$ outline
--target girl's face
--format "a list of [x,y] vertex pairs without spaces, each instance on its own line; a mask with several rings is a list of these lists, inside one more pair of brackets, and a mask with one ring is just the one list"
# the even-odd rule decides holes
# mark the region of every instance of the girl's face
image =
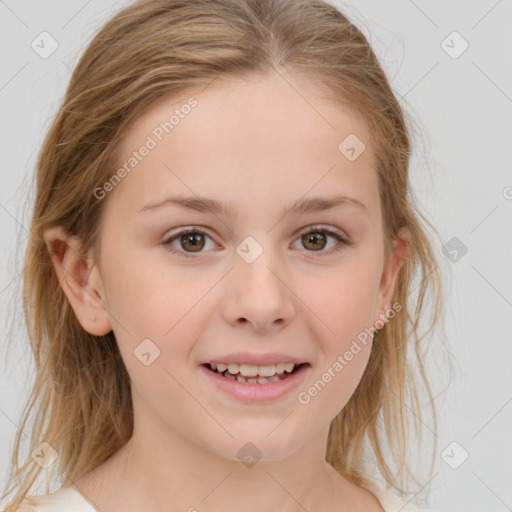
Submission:
[[[141,424],[148,442],[171,434],[224,457],[238,460],[249,454],[267,461],[287,457],[306,443],[325,443],[329,423],[348,401],[360,381],[368,361],[372,339],[367,333],[391,306],[392,291],[401,260],[384,268],[384,239],[377,177],[368,133],[359,118],[318,98],[314,84],[303,79],[278,76],[215,81],[205,90],[159,101],[130,127],[121,147],[118,179],[95,193],[105,204],[97,273],[98,293],[105,308],[103,320],[113,330],[132,381],[136,433]],[[271,366],[287,362],[304,363],[299,372],[275,383],[250,384],[219,376],[204,366],[211,362]],[[395,246],[403,254],[403,243]]]

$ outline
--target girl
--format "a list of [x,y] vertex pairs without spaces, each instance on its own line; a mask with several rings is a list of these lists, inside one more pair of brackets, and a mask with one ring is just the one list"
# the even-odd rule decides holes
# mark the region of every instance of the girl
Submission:
[[[36,197],[24,271],[24,308],[37,370],[32,399],[17,435],[6,511],[152,512],[161,510],[206,511],[255,510],[365,512],[412,510],[405,480],[412,475],[407,461],[408,423],[413,416],[419,429],[422,416],[408,354],[413,343],[422,379],[432,400],[423,360],[423,340],[441,318],[441,284],[431,243],[412,205],[408,171],[410,141],[404,115],[366,38],[342,13],[322,0],[140,0],[121,11],[100,30],[78,63],[61,108],[45,140],[38,163]],[[29,458],[19,464],[20,437],[33,408],[36,414]],[[422,301],[430,289],[433,298],[429,330],[421,336],[418,325],[425,315]],[[28,494],[40,473],[47,474],[46,497]],[[62,480],[60,489],[50,495],[48,482],[55,476]]]

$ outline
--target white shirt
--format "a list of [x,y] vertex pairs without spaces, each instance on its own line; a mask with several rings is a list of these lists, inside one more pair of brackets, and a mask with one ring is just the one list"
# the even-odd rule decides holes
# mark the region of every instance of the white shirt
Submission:
[[[16,512],[98,512],[88,500],[78,491],[72,487],[60,488],[57,492],[50,495],[44,496],[26,496],[22,503],[18,508]],[[386,512],[435,512],[429,509],[421,509],[412,504],[406,504],[407,502],[402,498],[390,491],[382,489],[375,488],[370,491],[374,494]],[[4,512],[5,508],[0,508],[0,512]]]

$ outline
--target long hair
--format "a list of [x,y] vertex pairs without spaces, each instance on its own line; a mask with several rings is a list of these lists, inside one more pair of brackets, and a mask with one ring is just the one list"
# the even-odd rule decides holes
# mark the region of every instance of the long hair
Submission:
[[[442,283],[434,248],[427,230],[431,225],[415,204],[408,173],[411,154],[411,127],[365,35],[334,6],[318,0],[141,0],[120,11],[99,30],[77,63],[62,103],[40,150],[35,179],[35,198],[23,269],[23,310],[36,370],[34,382],[15,441],[7,494],[16,491],[6,510],[15,510],[44,470],[47,493],[52,477],[64,479],[64,488],[109,458],[127,442],[133,433],[133,413],[129,376],[121,358],[113,332],[99,337],[89,334],[80,325],[58,281],[43,235],[46,228],[57,225],[80,237],[84,253],[95,244],[106,199],[99,201],[92,192],[102,186],[117,168],[118,145],[128,126],[159,98],[211,82],[218,76],[266,75],[283,69],[314,80],[335,104],[352,109],[367,123],[376,160],[387,257],[391,257],[391,242],[401,226],[408,227],[412,242],[397,280],[393,301],[401,306],[401,311],[376,334],[368,365],[352,397],[330,425],[325,459],[345,478],[369,489],[376,484],[368,465],[368,448],[374,455],[379,471],[389,486],[408,494],[403,478],[413,476],[408,461],[409,422],[412,417],[420,435],[426,408],[420,404],[417,391],[421,382],[427,393],[432,418],[431,431],[436,432],[436,410],[424,362],[428,339],[442,318]],[[21,435],[33,413],[29,454],[44,442],[57,451],[59,459],[45,470],[29,455],[20,462]],[[415,356],[417,367],[414,371],[410,355]]]

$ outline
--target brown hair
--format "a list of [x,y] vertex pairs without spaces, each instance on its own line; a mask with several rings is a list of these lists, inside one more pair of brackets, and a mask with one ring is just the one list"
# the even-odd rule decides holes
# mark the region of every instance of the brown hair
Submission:
[[[133,416],[129,378],[112,332],[98,338],[82,329],[57,279],[43,235],[46,228],[57,225],[80,237],[84,253],[95,244],[106,199],[99,202],[92,192],[107,181],[119,164],[116,151],[127,126],[159,98],[212,82],[219,75],[265,74],[286,70],[316,81],[334,102],[360,114],[370,129],[378,174],[387,248],[402,225],[411,233],[411,245],[397,280],[393,301],[403,306],[401,312],[377,333],[366,370],[350,401],[331,423],[325,459],[346,479],[371,489],[374,485],[364,446],[369,441],[380,472],[388,484],[405,494],[404,475],[411,475],[408,460],[409,419],[413,416],[420,436],[423,415],[409,353],[413,351],[430,403],[433,419],[432,432],[437,432],[435,407],[424,364],[425,341],[442,319],[442,286],[437,262],[425,226],[430,224],[414,204],[408,173],[411,152],[410,133],[404,114],[375,55],[363,33],[333,6],[318,0],[142,0],[128,6],[108,21],[93,39],[76,66],[62,105],[45,139],[37,164],[35,201],[23,270],[23,308],[37,374],[16,438],[8,491],[17,490],[7,510],[15,510],[43,470],[30,456],[20,466],[19,453],[22,432],[31,414],[35,413],[29,451],[46,441],[60,454],[57,460],[47,471],[46,490],[55,474],[70,484],[106,460],[126,443],[132,434]],[[430,290],[431,310],[426,313],[423,302]],[[394,476],[388,457],[396,463],[401,477]],[[430,319],[422,334],[419,322]]]

